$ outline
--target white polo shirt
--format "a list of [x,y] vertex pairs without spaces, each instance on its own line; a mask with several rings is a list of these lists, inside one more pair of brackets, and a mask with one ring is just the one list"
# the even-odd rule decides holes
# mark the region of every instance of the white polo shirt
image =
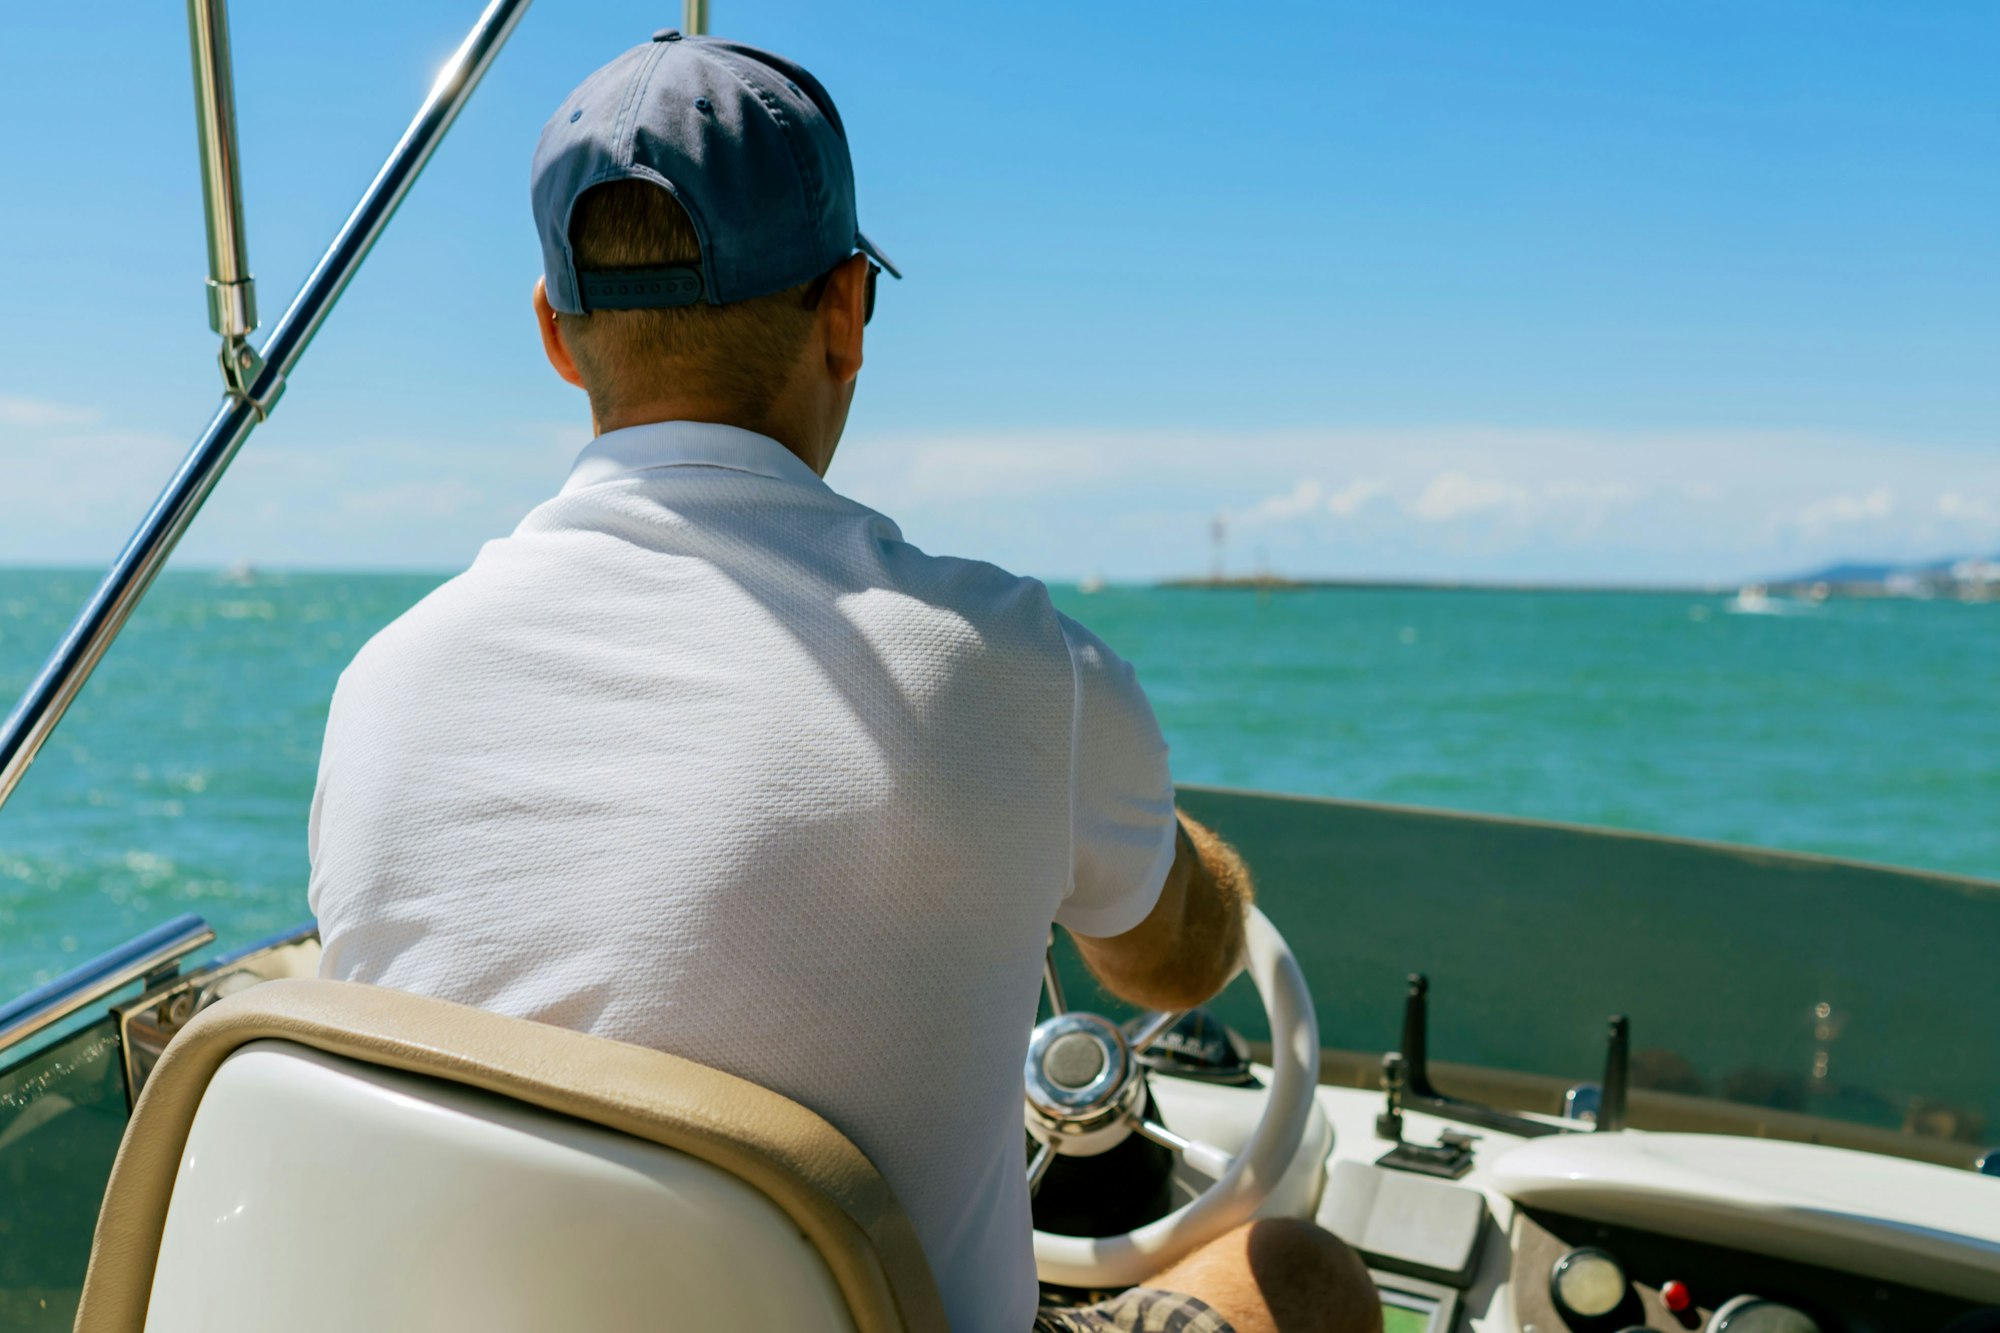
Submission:
[[906,543],[890,520],[837,494],[777,441],[730,427],[675,421],[610,432],[585,449],[562,492],[365,646],[338,683],[310,818],[311,900],[325,943],[321,975],[394,987],[665,1050],[752,1080],[816,1109],[868,1153],[911,1214],[959,1333],[1027,1333],[1036,1301],[1024,1167],[1021,1075],[1050,921],[1099,937],[1130,930],[1154,905],[1175,851],[1166,747],[1131,669],[1085,629],[1055,611],[1042,585],[978,562],[930,556]]

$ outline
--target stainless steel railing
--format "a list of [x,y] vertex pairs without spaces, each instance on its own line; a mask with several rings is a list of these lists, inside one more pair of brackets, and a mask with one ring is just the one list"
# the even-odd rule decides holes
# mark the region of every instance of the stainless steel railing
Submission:
[[188,0],[188,19],[209,262],[208,307],[210,326],[223,339],[219,356],[225,384],[231,394],[246,398],[261,362],[247,340],[258,324],[254,279],[250,273],[243,210],[226,0]]
[[124,624],[249,434],[275,404],[287,377],[529,5],[529,0],[492,0],[442,71],[414,119],[268,338],[259,363],[242,392],[230,393],[0,729],[0,801],[3,805]]
[[153,985],[173,975],[181,958],[215,940],[215,933],[201,917],[186,913],[110,951],[5,1005],[0,1008],[0,1052],[136,981]]

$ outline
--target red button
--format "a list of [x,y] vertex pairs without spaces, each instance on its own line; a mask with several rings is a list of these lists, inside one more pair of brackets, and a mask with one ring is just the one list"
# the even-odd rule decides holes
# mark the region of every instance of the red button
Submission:
[[1692,1305],[1692,1296],[1687,1284],[1677,1280],[1670,1280],[1662,1285],[1660,1292],[1662,1303],[1669,1312],[1677,1314],[1684,1312]]

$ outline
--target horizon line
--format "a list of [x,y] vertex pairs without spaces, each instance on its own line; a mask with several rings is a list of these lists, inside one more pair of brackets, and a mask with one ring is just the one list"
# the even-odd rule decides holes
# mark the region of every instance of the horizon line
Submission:
[[[1027,575],[1053,587],[1080,588],[1091,583],[1103,588],[1204,591],[1239,591],[1363,590],[1617,593],[1712,596],[1752,587],[1779,588],[1810,585],[1814,580],[1810,574],[1701,581],[1534,578],[1492,578],[1404,575],[1289,575],[1266,571],[1259,574],[1214,576],[1182,574],[1133,578],[1104,578],[1093,574]],[[202,562],[162,570],[161,576],[214,577],[242,568],[253,576],[398,577],[449,579],[465,571],[465,566],[268,564],[246,561],[221,563]],[[101,579],[107,567],[63,562],[0,562],[0,573],[67,574]],[[1860,560],[1845,560],[1842,564],[1867,564]]]

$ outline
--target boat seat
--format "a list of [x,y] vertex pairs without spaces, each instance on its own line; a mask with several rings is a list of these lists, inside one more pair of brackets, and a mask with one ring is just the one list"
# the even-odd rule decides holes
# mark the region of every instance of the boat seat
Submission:
[[106,1190],[76,1324],[80,1333],[384,1330],[769,1330],[944,1333],[946,1320],[915,1232],[878,1171],[852,1143],[808,1108],[730,1075],[655,1051],[383,988],[303,978],[263,983],[222,1000],[196,1017],[169,1045],[135,1106]]

